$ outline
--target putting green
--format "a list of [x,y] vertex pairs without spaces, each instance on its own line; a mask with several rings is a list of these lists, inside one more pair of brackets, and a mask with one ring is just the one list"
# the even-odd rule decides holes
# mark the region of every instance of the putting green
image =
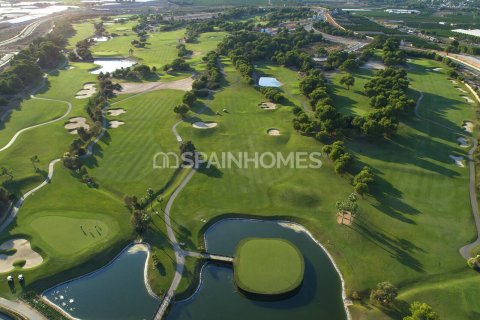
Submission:
[[114,220],[110,221],[103,221],[106,217],[102,215],[101,219],[91,219],[79,218],[51,215],[43,215],[32,219],[30,225],[41,241],[54,250],[61,254],[71,254],[89,248],[107,240],[113,236],[113,231],[119,227]]
[[234,262],[234,269],[235,283],[240,289],[249,293],[265,295],[275,295],[287,293],[295,289],[302,283],[304,274],[304,260],[302,255],[298,248],[288,241],[281,239],[250,238],[243,241],[239,244],[236,250]]

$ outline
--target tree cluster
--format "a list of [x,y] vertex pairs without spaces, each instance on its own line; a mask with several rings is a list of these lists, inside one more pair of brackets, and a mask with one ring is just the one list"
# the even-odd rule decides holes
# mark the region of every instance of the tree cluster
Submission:
[[155,74],[156,66],[151,68],[147,65],[141,64],[131,67],[118,69],[112,72],[112,77],[120,79],[126,79],[134,81],[142,80],[151,78]]
[[322,152],[327,155],[329,159],[333,161],[334,163],[335,172],[339,174],[343,174],[351,169],[354,163],[354,158],[351,154],[347,152],[342,141],[336,141],[330,145],[326,145],[322,148]]
[[406,63],[406,55],[404,51],[400,49],[400,42],[398,39],[394,38],[388,38],[383,45],[383,59],[384,63],[388,66],[392,66]]
[[174,60],[169,64],[165,64],[163,68],[164,71],[185,71],[189,70],[190,66],[189,65],[185,60],[181,58],[178,58]]
[[73,33],[73,29],[70,23],[66,21],[58,21],[51,33],[44,37],[35,39],[27,48],[20,51],[10,62],[10,66],[0,73],[0,94],[17,94],[27,87],[35,84],[42,79],[43,73],[41,69],[45,69],[54,67],[64,60],[62,49],[66,42],[66,38]]
[[365,94],[371,99],[369,104],[377,110],[365,116],[358,116],[353,119],[352,125],[360,131],[363,135],[373,137],[388,136],[394,133],[398,126],[398,115],[414,108],[415,102],[407,97],[406,93],[409,83],[405,69],[401,69],[388,68],[383,70],[379,70],[374,78],[365,84]]
[[332,101],[329,94],[325,77],[319,70],[311,70],[302,80],[299,86],[302,93],[310,99],[310,103],[315,112],[313,118],[299,108],[294,110],[295,116],[293,123],[294,129],[308,135],[314,136],[319,140],[323,142],[329,142],[336,136],[340,136],[351,120],[347,117],[340,115],[332,105]]
[[369,193],[371,185],[374,183],[374,176],[369,167],[364,167],[354,178],[353,182],[354,190],[357,194],[363,195]]
[[186,49],[186,45],[181,43],[176,46],[176,47],[178,50],[178,56],[182,58],[184,58],[190,56],[193,52],[190,50]]
[[403,320],[440,320],[440,318],[438,314],[432,309],[432,307],[425,303],[417,302],[419,301],[415,301],[409,306],[410,315],[403,318]]
[[279,102],[284,98],[283,96],[278,88],[270,87],[260,87],[260,91],[265,97],[266,98],[272,102]]

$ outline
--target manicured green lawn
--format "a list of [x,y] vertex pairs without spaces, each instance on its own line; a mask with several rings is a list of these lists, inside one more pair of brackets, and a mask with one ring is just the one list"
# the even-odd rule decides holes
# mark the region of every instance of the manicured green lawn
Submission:
[[68,42],[67,49],[71,50],[75,48],[76,43],[77,43],[82,40],[86,39],[94,35],[95,31],[94,27],[94,23],[93,19],[92,21],[89,20],[84,22],[73,24],[73,28],[74,28],[76,32],[75,35],[68,39]]
[[96,157],[88,160],[87,164],[91,169],[92,174],[98,179],[101,185],[105,185],[119,195],[132,194],[141,197],[146,194],[146,189],[150,187],[156,190],[161,189],[168,181],[174,170],[173,168],[154,168],[154,158],[157,153],[173,151],[177,152],[178,144],[171,129],[174,123],[179,120],[172,110],[175,105],[181,102],[184,91],[168,90],[162,90],[142,94],[115,104],[111,108],[123,108],[127,112],[119,116],[109,118],[109,120],[116,120],[125,122],[125,124],[115,129],[108,130],[108,134],[95,148]]
[[[136,48],[131,45],[131,41],[137,38],[136,34],[131,31],[126,30],[121,32],[120,36],[111,39],[105,42],[100,42],[91,48],[92,52],[95,57],[129,57],[129,49],[133,49],[133,58],[137,59],[140,63],[146,64],[152,67],[155,66],[159,69],[165,64],[169,63],[178,57],[178,51],[175,46],[180,42],[178,40],[184,36],[185,28],[173,31],[165,32],[151,33],[147,41],[147,44],[145,48]],[[107,30],[112,27],[108,26]]]
[[[373,168],[377,180],[372,195],[360,200],[360,213],[353,228],[339,227],[335,221],[335,202],[353,191],[348,178],[335,175],[330,161],[325,159],[322,169],[255,169],[221,168],[204,170],[196,174],[177,199],[172,210],[173,218],[193,232],[183,242],[197,246],[204,219],[208,220],[226,213],[248,213],[266,216],[293,216],[308,228],[321,241],[325,243],[339,265],[345,279],[348,291],[367,291],[379,282],[387,280],[397,284],[425,281],[432,276],[465,268],[465,264],[457,249],[475,238],[468,194],[468,170],[456,166],[449,157],[450,153],[466,154],[456,143],[457,134],[415,118],[412,111],[403,121],[395,138],[376,142],[363,139],[349,140],[347,144],[357,158],[358,167],[368,165]],[[238,74],[226,64],[227,80],[230,86],[215,95],[208,105],[215,112],[197,117],[202,120],[219,122],[218,127],[210,130],[197,130],[184,123],[180,128],[180,134],[186,139],[192,139],[199,150],[209,153],[227,151],[260,152],[319,151],[323,145],[310,138],[301,136],[292,130],[290,107],[283,107],[274,111],[259,110],[257,105],[264,97],[241,81]],[[433,120],[452,125],[461,130],[459,119],[474,119],[475,112],[474,105],[465,103],[443,73],[422,72],[422,64],[431,64],[421,59],[411,74],[414,88],[422,90],[425,95],[420,112],[431,112]],[[282,135],[278,137],[267,136],[265,132],[270,127],[280,128]],[[213,114],[227,107],[229,113],[218,116]],[[354,98],[346,89],[338,87],[337,91]],[[371,108],[359,101],[356,108]]]
[[2,133],[0,136],[0,148],[5,146],[13,137],[21,129],[52,120],[61,116],[67,111],[68,107],[66,104],[55,102],[30,99],[23,102],[18,108],[13,110],[10,115],[6,117],[5,122],[0,122],[0,129]]
[[270,295],[283,294],[291,291],[295,289],[302,283],[304,274],[304,262],[303,257],[299,249],[289,242],[283,239],[250,238],[242,241],[236,248],[234,260],[234,269],[235,283],[240,289],[249,293],[265,295]]
[[71,254],[76,253],[90,247],[92,244],[102,242],[103,240],[111,238],[111,234],[117,233],[119,228],[118,223],[113,219],[107,216],[103,218],[101,215],[90,215],[85,212],[61,212],[62,215],[56,215],[49,212],[36,212],[32,217],[30,223],[36,237],[37,237],[54,250],[62,254]]

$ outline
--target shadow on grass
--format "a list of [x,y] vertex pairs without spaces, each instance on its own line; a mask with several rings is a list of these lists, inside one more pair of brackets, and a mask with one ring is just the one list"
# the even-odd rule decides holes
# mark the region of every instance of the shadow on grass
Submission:
[[411,254],[418,252],[426,253],[423,249],[417,246],[409,240],[403,238],[399,238],[374,225],[361,216],[358,216],[354,221],[353,225],[350,228],[362,235],[365,238],[386,252],[400,263],[420,273],[425,273],[422,263]]

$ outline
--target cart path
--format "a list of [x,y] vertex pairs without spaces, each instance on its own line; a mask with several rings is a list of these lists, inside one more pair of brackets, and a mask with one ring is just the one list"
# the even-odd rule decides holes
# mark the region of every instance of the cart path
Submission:
[[13,145],[14,143],[21,134],[27,131],[56,122],[67,117],[71,112],[72,110],[72,105],[70,102],[61,100],[47,98],[43,98],[35,97],[33,94],[31,97],[32,99],[48,101],[56,102],[60,103],[64,103],[68,105],[68,108],[66,112],[61,116],[52,120],[38,124],[19,130],[5,146],[0,149],[0,152],[4,151]]

